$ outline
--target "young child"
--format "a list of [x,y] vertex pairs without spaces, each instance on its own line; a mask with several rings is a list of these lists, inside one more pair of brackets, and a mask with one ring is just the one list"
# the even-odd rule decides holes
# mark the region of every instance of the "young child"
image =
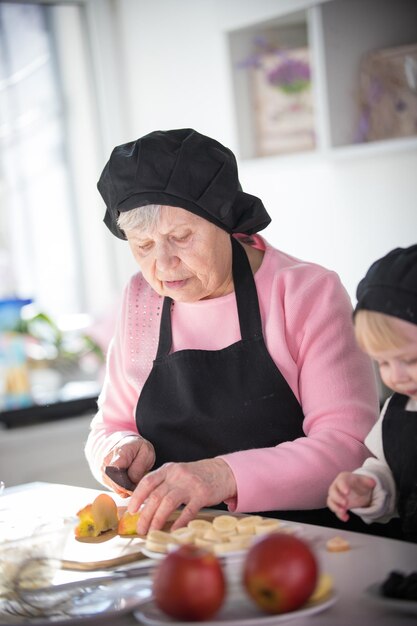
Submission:
[[404,539],[417,543],[417,244],[407,248],[397,248],[374,263],[358,286],[357,293],[358,302],[354,312],[355,334],[360,347],[372,357],[378,364],[382,380],[394,393],[385,403],[378,421],[367,436],[365,442],[373,456],[367,459],[362,467],[352,472],[341,472],[329,487],[327,505],[343,522],[349,519],[349,510],[360,516],[366,523],[388,521],[394,517],[400,517]]

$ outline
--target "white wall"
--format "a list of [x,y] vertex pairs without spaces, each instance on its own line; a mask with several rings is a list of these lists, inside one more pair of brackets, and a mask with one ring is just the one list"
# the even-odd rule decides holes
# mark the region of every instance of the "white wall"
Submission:
[[[340,159],[312,156],[259,159],[239,162],[240,178],[245,191],[261,196],[274,221],[264,233],[270,242],[292,254],[324,264],[339,273],[353,300],[357,283],[373,260],[395,246],[408,245],[417,241],[417,153],[415,149],[375,155],[348,155]],[[242,26],[278,16],[290,8],[294,10],[308,3],[294,0],[162,0],[118,0],[116,4],[120,42],[119,52],[126,84],[123,96],[127,118],[125,128],[126,136],[121,136],[119,144],[156,129],[192,127],[219,140],[237,152],[238,147],[227,42],[227,32]],[[127,250],[122,250],[124,272],[127,276],[133,268]]]
[[264,232],[267,239],[278,247],[296,256],[317,262],[338,271],[354,303],[356,287],[371,263],[392,248],[398,246],[406,246],[417,242],[417,151],[358,158],[348,157],[341,161],[321,158],[315,159],[290,160],[284,165],[277,165],[277,159],[265,159],[263,163],[250,162],[241,166],[242,178],[251,192],[261,196],[273,219],[272,223]]

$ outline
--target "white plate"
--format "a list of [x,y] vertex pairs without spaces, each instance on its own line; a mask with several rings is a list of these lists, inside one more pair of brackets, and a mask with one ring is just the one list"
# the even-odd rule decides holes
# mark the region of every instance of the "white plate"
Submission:
[[[223,559],[229,561],[239,561],[243,558],[246,553],[246,550],[241,550],[239,551],[227,552],[218,556],[219,559]],[[139,548],[143,554],[149,558],[155,560],[160,560],[164,559],[167,553],[160,553],[155,551],[149,550],[145,547]],[[177,544],[168,544],[168,552],[175,549],[180,546]]]
[[337,594],[334,592],[324,600],[316,603],[308,603],[298,610],[276,615],[264,614],[240,588],[234,588],[226,599],[225,603],[212,621],[196,622],[180,622],[167,616],[155,606],[152,600],[139,610],[134,611],[134,616],[139,622],[148,626],[165,626],[169,624],[176,624],[176,626],[210,626],[263,626],[274,625],[295,618],[300,618],[324,611],[337,601]]
[[0,626],[9,626],[29,623],[34,626],[50,626],[54,624],[62,624],[66,626],[83,624],[91,620],[96,620],[100,623],[108,619],[113,619],[118,616],[131,612],[151,599],[151,579],[139,579],[133,579],[113,582],[106,585],[102,585],[94,588],[81,599],[71,603],[71,608],[68,612],[57,614],[52,617],[28,617],[24,615],[11,615],[5,611],[6,600],[0,598]]
[[417,615],[417,600],[409,600],[392,598],[382,595],[381,588],[382,583],[375,583],[366,589],[367,596],[374,602],[385,609],[393,609],[397,611],[414,614]]

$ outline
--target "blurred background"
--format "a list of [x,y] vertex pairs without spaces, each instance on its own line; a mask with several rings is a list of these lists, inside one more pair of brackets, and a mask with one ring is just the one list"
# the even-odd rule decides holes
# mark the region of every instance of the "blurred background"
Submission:
[[[356,285],[371,263],[392,248],[417,242],[417,3],[413,0],[192,0],[58,0],[54,2],[0,2],[0,425],[0,470],[8,483],[19,480],[6,472],[8,452],[13,462],[28,450],[28,439],[39,441],[36,478],[47,476],[53,463],[45,460],[44,448],[56,450],[62,480],[88,482],[86,471],[78,478],[73,466],[83,464],[82,445],[101,385],[104,361],[122,289],[135,267],[126,244],[112,236],[103,223],[104,207],[95,185],[113,147],[157,129],[191,127],[222,142],[236,153],[243,190],[261,197],[273,221],[263,233],[269,242],[292,255],[319,263],[338,272],[354,304]],[[44,438],[52,432],[51,419],[58,434],[52,443]],[[65,472],[63,440],[70,451]],[[27,468],[18,479],[27,479]]]

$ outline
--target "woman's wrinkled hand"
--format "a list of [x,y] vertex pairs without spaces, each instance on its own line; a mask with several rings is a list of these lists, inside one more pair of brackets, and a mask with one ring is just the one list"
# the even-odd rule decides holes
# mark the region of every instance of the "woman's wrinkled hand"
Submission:
[[349,472],[342,472],[336,478],[330,486],[327,501],[327,505],[336,515],[342,521],[347,521],[349,518],[348,510],[355,508],[360,508],[367,507],[371,504],[373,491],[376,482],[373,478],[360,474]]
[[128,497],[132,494],[110,479],[104,472],[105,466],[113,466],[122,469],[126,469],[129,479],[135,484],[139,483],[143,476],[153,467],[155,460],[155,451],[153,445],[145,439],[139,436],[127,436],[120,440],[110,451],[104,458],[102,467],[103,469],[103,482],[111,488],[115,492],[123,497]]
[[167,463],[144,477],[134,491],[128,506],[129,512],[134,513],[142,506],[137,530],[138,534],[145,534],[151,529],[161,529],[171,514],[182,505],[185,505],[178,518],[172,526],[172,530],[184,526],[191,520],[194,519],[201,508],[215,505],[236,495],[236,484],[234,476],[228,464],[220,458],[215,458],[185,463]]

